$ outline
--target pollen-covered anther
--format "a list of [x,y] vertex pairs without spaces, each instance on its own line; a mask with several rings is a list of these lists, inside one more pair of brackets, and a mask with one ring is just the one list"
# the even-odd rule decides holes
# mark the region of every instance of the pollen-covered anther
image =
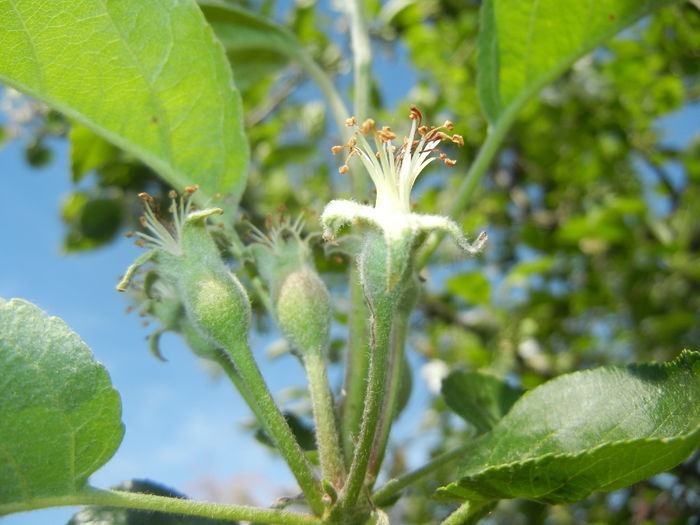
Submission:
[[342,174],[347,174],[350,170],[349,166],[347,164],[343,164],[345,165],[340,166],[338,170],[339,173]]
[[351,127],[352,127],[357,125],[357,120],[354,116],[347,119],[346,120],[346,126]]
[[455,144],[460,147],[464,146],[464,140],[462,136],[456,134],[451,137],[451,141]]
[[443,125],[443,127],[449,131],[453,130],[454,129],[454,125],[450,120],[446,120]]
[[376,126],[375,122],[373,119],[367,118],[363,123],[360,129],[361,133],[366,135],[369,131],[374,130]]
[[428,127],[424,125],[418,127],[417,130],[419,134],[424,135],[428,132]]
[[124,233],[124,237],[128,238],[132,238],[133,237],[135,233],[133,231],[129,231]]
[[177,192],[174,190],[170,190],[168,193],[168,197],[171,199],[176,199],[178,196]]
[[185,187],[184,192],[190,195],[194,193],[199,189],[199,185],[192,185],[194,186],[189,186]]
[[335,155],[341,152],[346,146],[336,145],[331,147],[331,152]]
[[383,142],[387,142],[396,138],[395,132],[394,134],[389,126],[384,126],[379,133],[379,137]]
[[457,162],[457,161],[452,159],[446,158],[444,158],[443,161],[445,165],[450,166],[454,166]]
[[143,247],[147,245],[146,241],[143,239],[139,239],[135,241],[134,240],[134,245],[141,247]]

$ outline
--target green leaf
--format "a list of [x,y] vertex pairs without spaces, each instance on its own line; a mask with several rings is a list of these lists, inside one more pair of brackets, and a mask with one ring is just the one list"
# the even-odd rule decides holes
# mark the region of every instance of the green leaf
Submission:
[[560,376],[525,394],[489,433],[483,435],[466,454],[459,480],[437,490],[440,497],[483,501],[511,498],[524,498],[554,504],[579,501],[595,491],[619,489],[670,469],[686,459],[700,444],[700,353],[685,351],[674,361],[666,364],[644,364],[625,367],[611,366]]
[[123,427],[120,418],[120,401],[103,366],[94,361],[90,350],[62,320],[48,316],[36,306],[17,298],[8,302],[0,299],[0,449],[0,516],[5,504],[20,506],[42,498],[75,494],[85,487],[88,477],[113,455],[122,439]]
[[43,101],[148,164],[177,190],[197,183],[201,187],[199,198],[203,200],[217,193],[232,196],[228,206],[236,204],[245,186],[249,153],[242,127],[241,102],[222,48],[193,0],[174,0],[105,2],[101,0],[37,2],[33,0],[0,1],[0,50],[0,81]]
[[79,182],[85,175],[91,171],[104,166],[114,158],[116,154],[114,146],[91,131],[87,128],[78,124],[74,124],[71,128],[69,135],[70,146],[70,157],[72,176],[72,182]]
[[[273,21],[231,4],[213,0],[200,0],[199,4],[201,9],[228,53],[257,52],[264,51],[271,52],[279,58],[284,57],[299,60],[306,56],[306,52],[297,39],[289,30]],[[269,55],[264,59],[270,59]]]
[[[234,525],[238,522],[225,520],[213,519],[195,516],[188,516],[158,512],[121,508],[96,506],[82,509],[71,518],[67,525]],[[147,480],[132,480],[113,487],[114,490],[185,499],[185,496],[172,489]]]
[[494,124],[506,114],[514,114],[526,101],[563,72],[577,60],[626,27],[660,7],[671,4],[674,0],[568,0],[564,9],[561,0],[485,0],[481,8],[478,44],[478,70],[477,87],[482,106],[489,123]]
[[510,386],[499,378],[476,371],[453,371],[442,382],[442,394],[449,408],[475,427],[480,434],[492,429],[523,393],[521,390]]

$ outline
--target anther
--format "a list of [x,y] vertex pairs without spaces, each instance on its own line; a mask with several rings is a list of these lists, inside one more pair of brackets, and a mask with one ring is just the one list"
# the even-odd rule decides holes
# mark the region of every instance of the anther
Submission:
[[124,233],[124,237],[129,238],[133,237],[134,233],[135,234],[133,231],[129,231]]
[[147,245],[146,241],[142,239],[137,239],[139,240],[134,241],[134,245],[141,247],[143,247]]
[[462,136],[456,134],[451,137],[451,141],[455,144],[460,147],[464,146],[464,140]]
[[346,126],[351,127],[356,125],[357,124],[357,120],[354,116],[347,119],[346,120]]
[[446,120],[443,125],[443,127],[450,131],[454,128],[454,124],[450,121],[448,120]]
[[419,124],[419,126],[422,121],[422,117],[423,118],[421,113],[415,106],[411,105],[409,109],[410,113],[409,117],[412,121],[417,119]]
[[199,187],[199,185],[192,185],[194,186],[186,186],[184,192],[190,195],[197,191]]
[[366,134],[371,130],[375,129],[375,122],[373,119],[367,118],[363,123],[360,130],[362,134]]
[[344,148],[344,146],[336,145],[331,147],[331,152],[335,155],[342,151]]
[[168,194],[168,197],[171,199],[176,199],[177,197],[178,196],[176,191],[174,190],[170,190]]
[[443,161],[445,165],[450,166],[454,166],[457,162],[456,160],[445,158]]
[[338,170],[340,174],[347,174],[349,171],[350,170],[348,165],[341,165]]
[[380,139],[385,142],[386,142],[395,138],[396,138],[396,135],[392,132],[390,127],[385,125],[379,133]]

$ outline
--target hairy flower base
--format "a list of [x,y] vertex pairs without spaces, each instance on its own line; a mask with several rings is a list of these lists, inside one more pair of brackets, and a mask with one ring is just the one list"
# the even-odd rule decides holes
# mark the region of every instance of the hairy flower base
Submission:
[[389,211],[361,204],[348,200],[332,200],[325,208],[321,216],[321,222],[323,226],[323,238],[329,241],[333,241],[338,230],[344,225],[365,223],[376,226],[382,230],[388,243],[407,240],[406,236],[410,236],[412,242],[420,232],[440,231],[452,236],[459,247],[467,253],[473,255],[481,251],[487,239],[486,233],[482,232],[473,243],[468,241],[457,224],[453,221],[443,216]]

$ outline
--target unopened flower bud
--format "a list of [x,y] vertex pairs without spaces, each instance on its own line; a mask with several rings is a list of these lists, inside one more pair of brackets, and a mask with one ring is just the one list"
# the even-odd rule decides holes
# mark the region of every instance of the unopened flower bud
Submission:
[[249,247],[260,273],[270,291],[275,317],[281,330],[287,339],[302,353],[313,351],[324,351],[328,344],[331,315],[329,295],[325,285],[313,267],[312,254],[307,241],[301,237],[301,219],[289,224],[283,222],[265,234],[257,230],[253,232],[257,242]]
[[331,309],[328,291],[324,283],[316,273],[308,268],[288,274],[281,287],[275,305],[275,312],[278,324],[287,339],[300,351],[317,350],[325,349],[328,345],[331,316]]

